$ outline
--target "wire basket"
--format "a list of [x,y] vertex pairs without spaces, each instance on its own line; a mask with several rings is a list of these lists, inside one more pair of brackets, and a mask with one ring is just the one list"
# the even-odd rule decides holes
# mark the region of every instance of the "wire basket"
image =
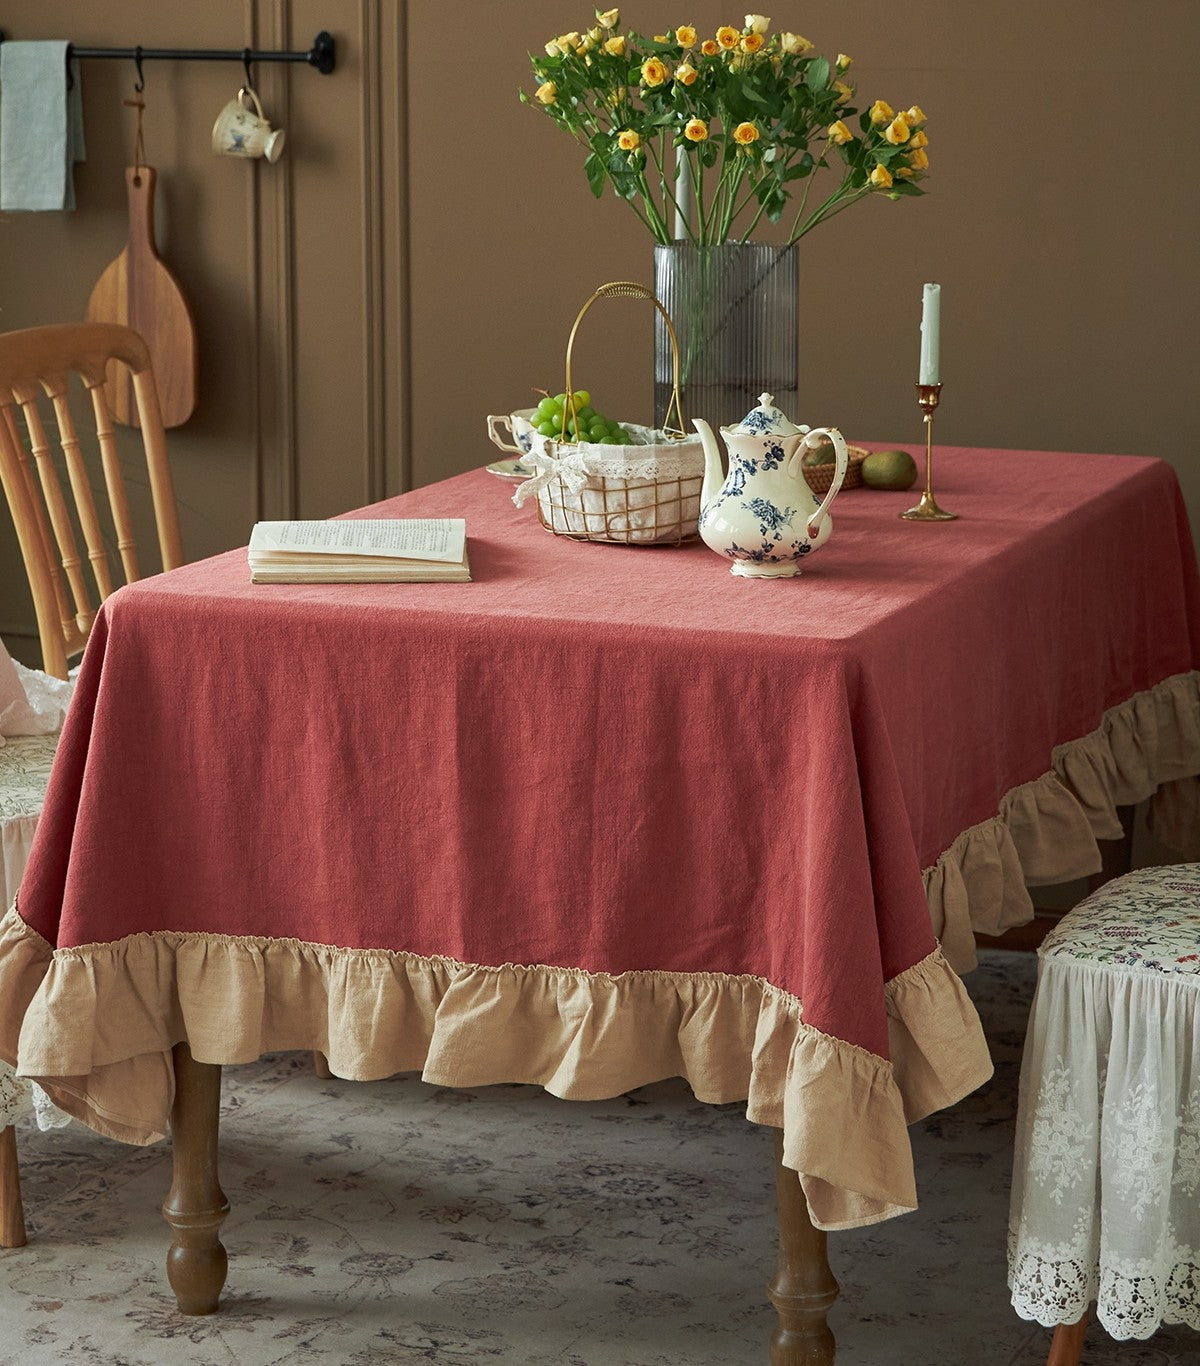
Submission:
[[[832,485],[836,471],[836,464],[831,460],[829,463],[803,466],[804,477],[812,492],[823,495]],[[843,490],[864,486],[862,463],[869,452],[864,448],[848,444],[847,449],[848,458],[846,475],[842,485]]]
[[[540,523],[554,534],[580,540],[632,544],[677,545],[697,538],[704,467],[703,447],[698,437],[685,435],[680,401],[678,348],[671,320],[651,289],[636,282],[620,281],[601,285],[583,305],[572,328],[566,348],[565,389],[568,396],[559,439],[533,434],[528,460],[537,473],[517,490],[513,499],[519,505],[535,492]],[[662,430],[623,424],[642,439],[641,444],[618,446],[567,440],[567,419],[576,415],[572,376],[573,347],[581,322],[595,301],[613,297],[649,298],[664,319],[674,352],[674,388]]]

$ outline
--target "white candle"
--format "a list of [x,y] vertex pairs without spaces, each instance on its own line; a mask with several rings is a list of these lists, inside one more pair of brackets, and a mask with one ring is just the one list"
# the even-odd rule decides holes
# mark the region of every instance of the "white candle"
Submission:
[[681,240],[688,238],[689,203],[691,183],[690,178],[690,165],[686,153],[682,147],[676,147],[676,168],[674,192],[676,204],[674,219],[674,239]]
[[925,283],[923,293],[919,378],[919,384],[934,385],[940,383],[940,285],[936,283]]

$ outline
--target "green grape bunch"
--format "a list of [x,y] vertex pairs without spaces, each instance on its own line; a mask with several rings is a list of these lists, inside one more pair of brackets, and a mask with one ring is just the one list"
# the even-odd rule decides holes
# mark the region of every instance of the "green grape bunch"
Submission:
[[582,389],[573,391],[573,395],[563,392],[553,396],[546,394],[539,403],[531,419],[534,429],[544,437],[583,443],[618,445],[632,444],[632,438],[624,427],[599,413],[592,405],[590,391]]

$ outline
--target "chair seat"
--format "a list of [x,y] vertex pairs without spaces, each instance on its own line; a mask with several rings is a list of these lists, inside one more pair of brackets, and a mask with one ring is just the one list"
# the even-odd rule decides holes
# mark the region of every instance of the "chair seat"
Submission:
[[1200,976],[1200,863],[1140,870],[1112,881],[1073,910],[1047,936],[1039,952],[1042,959],[1063,958],[1131,971]]
[[56,734],[12,737],[6,740],[0,751],[0,821],[37,815],[41,810],[58,739]]
[[11,903],[28,859],[38,818],[43,804],[58,737],[57,733],[45,735],[9,738],[0,749],[0,907],[6,909]]
[[1200,971],[1200,864],[1135,871],[1108,884],[1069,913],[1043,943],[1021,1074],[1009,1230],[1009,1283],[1016,1312],[1047,1326],[1076,1323],[1094,1300],[1099,1321],[1114,1339],[1146,1338],[1165,1322],[1200,1328]]

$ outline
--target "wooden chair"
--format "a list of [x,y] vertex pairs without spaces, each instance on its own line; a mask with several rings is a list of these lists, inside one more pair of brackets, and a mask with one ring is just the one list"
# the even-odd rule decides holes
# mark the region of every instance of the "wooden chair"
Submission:
[[[83,650],[98,607],[120,582],[136,581],[142,574],[118,441],[103,387],[110,367],[123,364],[131,378],[163,570],[182,564],[179,530],[158,397],[147,346],[135,331],[112,323],[49,325],[0,335],[0,476],[33,597],[44,669],[49,674],[66,680],[70,658]],[[12,738],[0,751],[0,823],[21,822],[29,833],[43,802],[55,737]],[[18,1246],[26,1242],[13,1130],[9,1123],[0,1129],[0,1246]],[[128,442],[136,444],[139,436],[130,428]],[[90,429],[86,440],[80,435],[85,421]],[[71,376],[82,382],[82,396]]]
[[[33,596],[45,670],[58,677],[67,677],[67,658],[82,651],[98,606],[116,587],[105,532],[68,395],[70,374],[79,375],[91,401],[104,488],[119,561],[126,583],[141,577],[129,502],[104,385],[109,366],[122,363],[131,373],[163,570],[182,564],[179,530],[160,409],[147,346],[134,330],[114,324],[87,323],[46,326],[0,335],[0,473]],[[72,518],[43,417],[43,398],[51,405],[75,514]],[[76,519],[95,591],[93,595],[78,544]],[[19,431],[22,420],[28,437],[28,451]]]
[[1038,985],[1031,1013],[1021,1074],[1010,1215],[1009,1280],[1014,1306],[1021,1316],[1055,1328],[1047,1366],[1079,1366],[1091,1302],[1101,1323],[1115,1339],[1147,1338],[1162,1322],[1200,1324],[1193,1288],[1200,1254],[1200,921],[1200,863],[1141,869],[1118,878],[1086,898],[1048,935],[1039,951]]

